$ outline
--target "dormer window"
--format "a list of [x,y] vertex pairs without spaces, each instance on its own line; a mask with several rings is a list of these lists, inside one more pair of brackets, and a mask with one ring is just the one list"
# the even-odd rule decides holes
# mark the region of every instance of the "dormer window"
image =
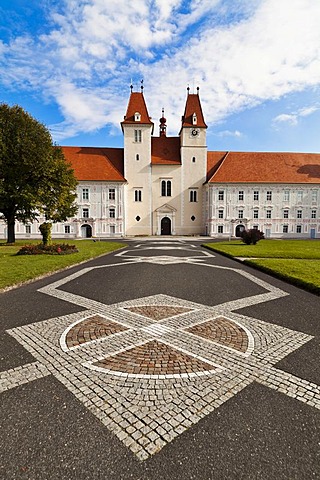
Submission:
[[141,120],[141,114],[139,112],[135,112],[134,117],[134,121],[136,122],[140,122]]
[[192,117],[192,123],[193,125],[197,125],[197,117],[195,112]]

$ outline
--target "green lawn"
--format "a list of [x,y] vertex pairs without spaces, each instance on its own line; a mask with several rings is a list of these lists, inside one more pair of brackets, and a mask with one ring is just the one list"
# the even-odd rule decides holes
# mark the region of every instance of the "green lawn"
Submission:
[[287,281],[307,289],[315,293],[320,293],[320,240],[263,240],[254,245],[248,246],[238,240],[236,241],[211,243],[212,244],[205,244],[206,247],[231,257],[241,257],[246,259],[244,263],[263,270]]
[[[71,240],[63,243],[68,243],[76,246],[80,252],[68,255],[30,255],[17,256],[16,253],[22,245],[34,243],[39,243],[39,241],[17,241],[14,246],[8,246],[5,244],[0,244],[0,289],[10,286],[38,277],[47,273],[53,272],[95,257],[108,253],[125,246],[124,244],[113,242],[108,242],[88,240]],[[61,243],[58,239],[55,243]]]

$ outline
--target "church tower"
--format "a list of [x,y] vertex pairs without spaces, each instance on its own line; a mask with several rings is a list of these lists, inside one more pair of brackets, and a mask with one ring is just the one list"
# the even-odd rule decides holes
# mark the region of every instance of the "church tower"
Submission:
[[199,93],[199,86],[196,94],[190,94],[190,90],[188,86],[187,92],[187,96],[184,114],[182,118],[182,124],[180,132],[180,138],[182,173],[182,193],[183,197],[182,208],[182,213],[183,223],[186,233],[200,234],[203,233],[204,217],[205,213],[204,211],[205,201],[204,197],[205,193],[203,185],[206,181],[207,169],[207,156],[206,133],[207,126],[204,120]]
[[126,113],[121,124],[124,136],[124,176],[127,181],[125,188],[125,195],[124,202],[126,210],[125,215],[126,221],[125,230],[127,235],[150,235],[152,222],[151,217],[151,205],[152,201],[151,194],[151,139],[154,125],[148,113],[143,93],[143,86],[141,85],[141,92],[133,92],[133,87],[131,86],[131,92]]

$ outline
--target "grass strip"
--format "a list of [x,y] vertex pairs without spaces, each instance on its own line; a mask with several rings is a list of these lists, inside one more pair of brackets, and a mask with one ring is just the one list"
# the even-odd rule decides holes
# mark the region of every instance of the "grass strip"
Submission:
[[220,242],[204,244],[205,247],[222,254],[231,258],[244,258],[243,263],[258,269],[316,294],[320,294],[320,240],[262,240],[257,244],[248,246],[240,241]]
[[[24,244],[36,244],[40,241],[23,241],[19,240],[15,245],[0,244],[0,289],[3,289],[36,278],[45,274],[48,274],[68,267],[124,247],[125,245],[117,242],[85,240],[70,240],[70,242],[65,242],[76,246],[79,252],[68,255],[29,255],[17,256],[16,253]],[[59,239],[56,243],[62,243]]]
[[258,258],[273,258],[320,259],[320,240],[271,240],[268,239],[259,241],[256,245],[245,245],[242,241],[238,240],[204,244],[204,246],[216,251],[227,254],[232,257],[242,257],[247,258],[251,257]]

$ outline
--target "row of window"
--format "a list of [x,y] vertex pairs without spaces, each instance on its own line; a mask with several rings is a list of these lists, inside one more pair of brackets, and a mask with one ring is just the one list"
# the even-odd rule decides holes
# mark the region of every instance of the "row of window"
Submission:
[[[290,199],[290,190],[284,190],[283,193],[283,201],[289,201]],[[311,198],[312,202],[316,202],[318,197],[318,191],[314,189],[311,193]],[[218,200],[220,201],[224,201],[225,197],[225,191],[223,190],[219,190],[218,193]],[[296,195],[297,202],[302,202],[303,198],[303,191],[298,191],[297,190]],[[272,191],[266,191],[265,194],[265,200],[268,201],[272,201],[272,197],[273,193]],[[244,190],[239,190],[238,193],[238,200],[240,201],[244,201],[245,195],[245,194]],[[260,197],[260,193],[258,190],[254,191],[253,192],[253,201],[259,201]]]
[[[89,188],[83,188],[82,191],[82,200],[84,201],[88,201],[89,199]],[[109,200],[115,200],[115,189],[113,188],[109,188],[108,192],[108,196]]]
[[[161,196],[166,197],[171,197],[172,195],[172,184],[170,180],[162,180],[161,183]],[[189,190],[189,198],[190,202],[197,202],[198,200],[198,191],[196,190]],[[135,190],[134,193],[134,198],[135,202],[141,202],[142,200],[142,190]]]
[[[259,210],[254,208],[253,213],[253,218],[258,220],[259,216]],[[311,213],[311,219],[316,219],[317,217],[317,210],[312,208]],[[272,210],[268,209],[267,211],[266,209],[266,218],[271,220],[272,216]],[[289,210],[287,210],[289,209],[283,210],[283,218],[288,220],[289,216]],[[218,213],[218,218],[224,218],[224,210],[219,208]],[[238,218],[242,219],[243,217],[244,219],[244,210],[238,210]],[[297,210],[296,213],[296,218],[301,219],[302,219],[302,210]]]
[[[82,218],[89,218],[89,208],[82,208]],[[115,218],[115,208],[111,208],[113,207],[109,208],[109,218]]]
[[[224,226],[222,225],[218,225],[217,230],[219,234],[223,234],[224,232]],[[283,225],[282,232],[283,233],[289,233],[289,226],[287,225]],[[297,225],[296,228],[296,233],[302,233],[302,225]],[[258,229],[258,225],[253,225],[252,229]]]

